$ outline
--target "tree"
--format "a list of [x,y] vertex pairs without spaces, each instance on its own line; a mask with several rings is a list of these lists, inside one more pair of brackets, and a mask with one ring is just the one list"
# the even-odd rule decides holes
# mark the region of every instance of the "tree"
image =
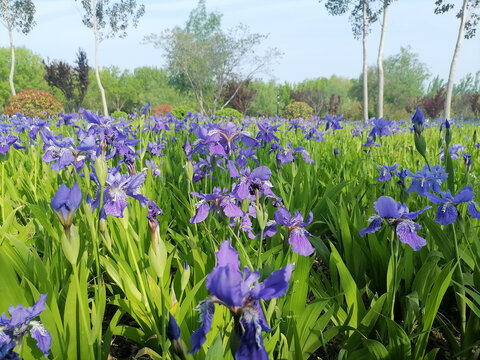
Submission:
[[[269,64],[281,54],[275,49],[270,49],[264,56],[256,56],[254,49],[268,36],[249,32],[248,28],[241,24],[234,28],[227,31],[221,29],[221,15],[217,13],[207,13],[204,0],[200,0],[196,8],[191,12],[188,20],[183,28],[177,27],[164,31],[161,35],[152,34],[144,38],[145,43],[151,43],[162,50],[167,60],[167,67],[171,83],[178,89],[182,91],[192,91],[202,114],[213,114],[218,108],[222,109],[230,103],[240,88],[243,82],[253,79],[254,75],[266,70]],[[226,86],[230,81],[236,81],[238,86],[229,98],[222,101],[222,95]]]
[[[420,61],[418,54],[414,53],[410,47],[401,47],[399,53],[390,56],[384,60],[385,78],[385,91],[384,95],[385,107],[385,116],[391,116],[396,113],[396,117],[405,116],[399,112],[392,111],[393,108],[402,109],[410,109],[410,104],[416,104],[418,99],[424,94],[424,82],[429,78],[429,73],[427,65]],[[377,69],[374,65],[368,68],[368,86],[369,90],[375,89],[378,85]],[[361,74],[355,85],[351,88],[350,95],[359,100],[362,98],[363,92],[362,88],[363,82],[363,74]],[[375,99],[370,99],[369,103],[372,116],[376,105]]]
[[[16,55],[16,62],[14,83],[16,91],[20,91],[26,89],[32,89],[49,91],[49,87],[44,79],[45,71],[42,58],[26,48],[22,47],[18,47],[15,51]],[[0,48],[0,109],[6,105],[11,94],[10,83],[9,85],[10,57],[10,48]],[[55,94],[58,99],[57,94]]]
[[377,117],[382,119],[383,115],[384,89],[384,80],[383,57],[383,52],[385,37],[387,22],[388,7],[394,0],[382,0],[383,6],[382,13],[383,11],[383,19],[381,25],[381,34],[380,38],[378,55],[377,59],[378,75],[378,89],[377,112]]
[[[368,119],[368,74],[367,51],[367,35],[370,30],[370,24],[377,20],[378,11],[374,11],[371,5],[375,0],[325,0],[325,6],[328,12],[332,15],[342,15],[350,10],[350,20],[354,37],[356,39],[362,38],[363,50],[363,116],[365,123]],[[323,0],[319,0],[321,3]]]
[[9,77],[9,82],[12,96],[16,95],[14,84],[15,58],[15,50],[13,40],[13,30],[20,31],[25,34],[29,33],[35,24],[34,17],[35,11],[35,7],[32,0],[1,0],[0,16],[0,20],[4,26],[7,28],[9,36],[10,50],[11,63]]
[[233,108],[239,111],[245,116],[253,103],[257,95],[257,90],[253,89],[250,85],[251,81],[246,79],[241,85],[236,81],[230,81],[225,88],[222,97],[228,99],[233,99],[229,102]]
[[127,35],[126,31],[131,22],[134,27],[138,26],[138,21],[145,11],[144,5],[137,5],[136,0],[121,0],[111,3],[110,0],[74,0],[81,3],[84,11],[83,22],[88,28],[92,29],[95,43],[95,71],[96,79],[100,93],[103,107],[104,114],[108,116],[108,111],[107,102],[104,89],[101,82],[98,55],[99,44],[103,39],[115,37],[117,34],[121,39]]
[[88,76],[89,68],[85,51],[81,50],[77,53],[76,66],[74,67],[63,61],[54,61],[50,64],[44,63],[46,73],[44,78],[50,86],[58,88],[63,94],[69,105],[68,110],[77,110],[82,106],[88,87],[90,81]]
[[[444,114],[445,118],[449,119],[451,110],[452,96],[454,84],[454,77],[458,58],[463,38],[469,39],[475,36],[476,31],[476,27],[480,19],[480,13],[475,12],[480,6],[480,0],[462,0],[462,7],[456,16],[460,19],[460,23],[457,38],[456,44],[451,63],[447,85],[444,109]],[[454,4],[450,3],[445,0],[436,0],[435,3],[436,7],[434,13],[439,14],[447,12],[454,7]]]

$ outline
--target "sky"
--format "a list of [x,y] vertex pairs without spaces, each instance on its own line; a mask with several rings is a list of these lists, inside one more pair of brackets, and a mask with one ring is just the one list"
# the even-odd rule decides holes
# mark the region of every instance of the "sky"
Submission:
[[[207,11],[215,11],[222,14],[222,27],[227,30],[241,23],[248,26],[252,33],[269,34],[268,38],[257,48],[260,54],[273,46],[284,54],[273,62],[269,73],[257,76],[267,80],[294,83],[309,79],[334,75],[349,78],[358,78],[362,70],[362,41],[354,39],[348,15],[332,16],[328,14],[323,3],[313,0],[206,0]],[[411,46],[412,50],[419,55],[419,60],[427,65],[432,77],[438,75],[443,79],[447,79],[458,33],[459,21],[455,16],[461,1],[455,0],[456,6],[449,14],[434,15],[434,0],[397,0],[389,8],[384,53],[384,58],[399,53],[401,47]],[[14,33],[15,46],[24,46],[46,59],[67,61],[73,63],[79,48],[86,50],[90,65],[94,64],[94,40],[92,31],[82,24],[82,8],[77,0],[34,0],[36,7],[36,25],[30,34]],[[127,38],[106,39],[100,44],[99,61],[101,67],[112,66],[132,70],[137,67],[146,66],[164,67],[165,63],[162,52],[151,44],[143,43],[144,35],[158,34],[175,26],[183,26],[188,18],[190,11],[197,6],[197,0],[136,0],[145,5],[145,14],[140,20],[137,28],[129,28]],[[455,75],[456,82],[468,73],[474,73],[480,70],[480,28],[475,38],[463,41],[458,60]],[[380,33],[380,25],[377,21],[368,37],[368,65],[376,65]],[[8,47],[8,35],[6,31],[0,31],[0,46]]]

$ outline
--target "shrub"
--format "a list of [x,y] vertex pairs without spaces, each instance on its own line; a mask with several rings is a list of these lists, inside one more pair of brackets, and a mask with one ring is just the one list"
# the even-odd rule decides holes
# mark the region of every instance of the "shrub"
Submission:
[[195,110],[192,109],[187,106],[176,106],[178,107],[174,107],[170,112],[175,118],[180,120],[184,120],[187,115],[188,112],[195,113]]
[[128,115],[127,113],[122,111],[116,110],[111,114],[117,121],[121,118],[124,118],[122,119],[126,120],[128,119]]
[[153,115],[166,115],[172,111],[173,107],[167,104],[162,104],[164,105],[155,106],[153,109]]
[[235,118],[240,119],[244,116],[240,112],[234,109],[230,108],[223,108],[225,109],[217,110],[214,114],[214,115],[221,118],[223,117],[232,119]]
[[345,114],[344,115],[344,120],[348,120],[352,121],[361,120],[363,119],[362,105],[358,100],[347,98],[342,102],[340,106],[339,113]]
[[7,106],[4,110],[4,113],[8,115],[13,115],[17,113],[21,113],[30,116],[35,116],[42,117],[48,115],[54,115],[62,111],[63,106],[52,94],[42,90],[22,90],[16,95],[10,98]]
[[308,119],[312,116],[313,110],[307,103],[303,102],[294,102],[288,105],[287,105],[284,111],[284,116],[289,119],[297,118],[301,117],[304,119]]

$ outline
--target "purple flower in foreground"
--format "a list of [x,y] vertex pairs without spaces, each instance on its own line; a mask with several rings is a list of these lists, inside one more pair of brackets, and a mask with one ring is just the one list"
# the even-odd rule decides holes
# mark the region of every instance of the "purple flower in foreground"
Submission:
[[425,119],[423,114],[421,110],[417,107],[415,114],[413,115],[411,119],[415,133],[417,133],[419,135],[422,133],[425,126]]
[[289,236],[289,242],[292,247],[292,250],[296,253],[305,256],[311,255],[314,251],[314,249],[307,238],[307,236],[313,236],[304,228],[313,221],[313,213],[310,212],[308,220],[303,222],[303,214],[297,211],[293,217],[287,209],[282,207],[277,210],[274,214],[276,224],[285,226],[288,228]]
[[418,215],[431,208],[431,206],[428,206],[421,210],[414,212],[410,212],[406,204],[402,204],[387,196],[381,196],[374,203],[374,208],[377,214],[368,219],[370,223],[368,227],[360,230],[360,234],[362,237],[367,233],[373,233],[381,229],[383,219],[385,219],[387,223],[396,228],[396,233],[399,237],[400,241],[409,245],[416,252],[426,245],[426,240],[422,238],[415,231],[422,228],[419,224],[413,221]]
[[215,209],[230,218],[239,217],[243,217],[244,213],[237,204],[237,201],[230,194],[216,186],[211,194],[207,194],[192,192],[191,194],[201,199],[196,205],[197,211],[195,215],[190,219],[190,223],[198,223],[203,221],[208,217],[210,210]]
[[277,298],[285,295],[287,291],[294,264],[289,264],[285,267],[274,272],[262,282],[258,283],[260,275],[257,270],[252,273],[246,266],[244,270],[244,276],[239,269],[240,263],[237,252],[228,241],[224,241],[216,254],[217,260],[217,265],[207,277],[206,286],[210,294],[204,301],[200,302],[196,309],[200,312],[200,318],[201,326],[191,336],[192,353],[197,352],[206,340],[206,335],[210,330],[215,310],[215,304],[226,306],[234,317],[234,328],[231,336],[240,336],[240,344],[235,356],[236,360],[251,359],[269,359],[263,343],[261,332],[270,330],[259,303],[260,299],[267,301],[273,298]]
[[51,207],[56,213],[61,223],[64,228],[68,228],[71,226],[75,212],[81,204],[82,200],[82,194],[78,185],[78,183],[75,183],[70,190],[65,184],[62,184],[53,197],[51,201]]
[[39,316],[45,308],[45,303],[47,294],[41,294],[39,299],[32,307],[26,308],[20,304],[16,307],[10,306],[8,310],[11,318],[8,318],[5,313],[0,315],[0,359],[18,359],[17,354],[13,352],[13,348],[22,341],[22,339],[29,330],[31,336],[37,341],[37,347],[43,352],[45,357],[49,356],[49,352],[51,345],[51,335],[40,322],[33,319]]
[[453,197],[449,190],[441,193],[442,197],[431,193],[427,193],[426,196],[432,203],[440,205],[436,212],[436,220],[439,224],[444,225],[453,224],[456,220],[458,215],[457,206],[461,203],[467,203],[467,211],[473,218],[480,219],[480,213],[477,209],[475,203],[473,202],[474,196],[473,190],[471,186],[466,186]]

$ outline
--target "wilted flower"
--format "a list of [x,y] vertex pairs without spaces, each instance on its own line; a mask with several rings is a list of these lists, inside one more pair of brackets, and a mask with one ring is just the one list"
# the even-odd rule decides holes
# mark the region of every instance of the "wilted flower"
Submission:
[[426,240],[422,238],[415,231],[422,228],[419,224],[413,221],[419,214],[431,208],[431,206],[428,206],[421,210],[414,212],[410,212],[406,204],[396,203],[394,199],[388,196],[381,196],[374,203],[374,208],[378,214],[372,216],[369,220],[370,224],[368,227],[360,230],[360,234],[362,237],[367,233],[373,233],[381,229],[383,219],[385,219],[388,224],[394,227],[401,242],[408,244],[416,252],[426,245]]
[[206,335],[210,330],[215,310],[215,304],[226,306],[234,317],[234,328],[231,336],[240,336],[240,344],[235,355],[236,360],[259,359],[268,359],[268,355],[264,347],[261,332],[270,330],[259,303],[259,299],[268,300],[285,295],[294,266],[290,264],[283,268],[274,272],[261,283],[257,283],[260,277],[259,271],[252,272],[246,266],[244,270],[245,278],[239,269],[240,265],[238,254],[228,241],[224,241],[216,254],[217,260],[217,265],[207,277],[206,286],[210,293],[206,300],[199,303],[197,309],[200,313],[201,326],[191,336],[192,353],[197,352],[206,340]]
[[462,155],[465,167],[465,169],[467,173],[471,170],[472,164],[471,155],[467,153],[463,153]]

